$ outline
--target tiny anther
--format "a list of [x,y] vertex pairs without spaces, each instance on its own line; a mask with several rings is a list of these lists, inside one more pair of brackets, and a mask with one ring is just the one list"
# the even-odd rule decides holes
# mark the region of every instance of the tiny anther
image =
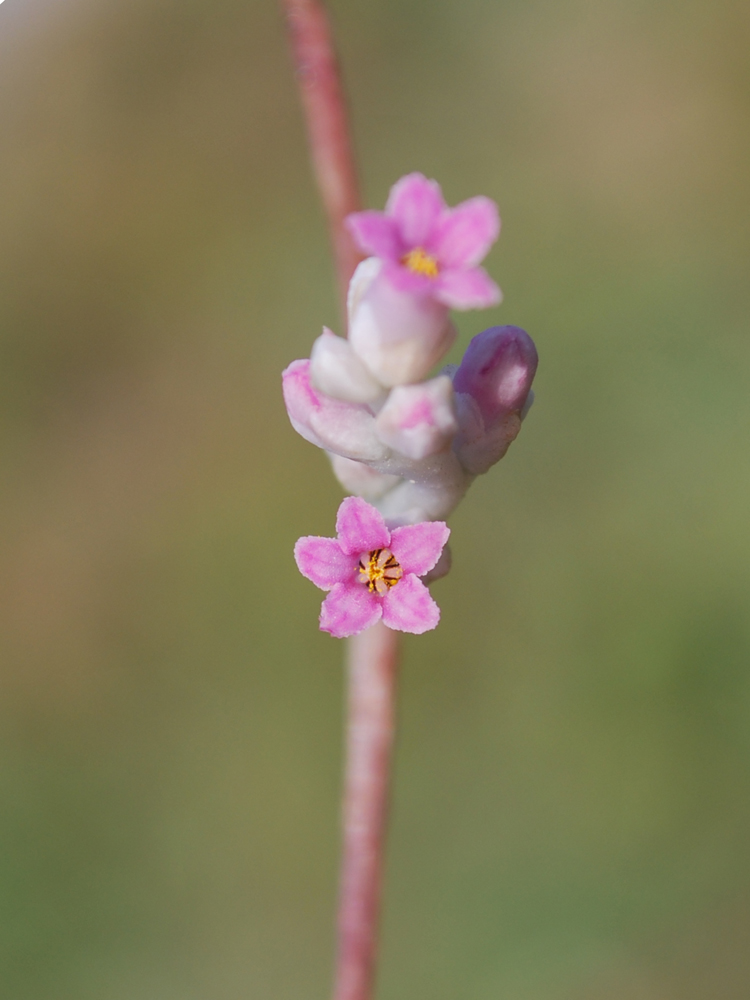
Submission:
[[359,581],[367,585],[369,592],[375,592],[380,596],[384,596],[390,588],[396,585],[403,574],[402,568],[389,549],[383,548],[370,551],[360,557],[358,566],[359,572]]
[[438,263],[436,258],[430,255],[422,248],[418,247],[410,251],[401,258],[401,263],[407,268],[413,272],[432,279],[437,278],[439,271]]

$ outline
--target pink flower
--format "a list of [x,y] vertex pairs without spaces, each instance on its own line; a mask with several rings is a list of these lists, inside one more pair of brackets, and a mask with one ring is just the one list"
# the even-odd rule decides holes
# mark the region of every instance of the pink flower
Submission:
[[457,309],[485,308],[501,302],[501,290],[479,265],[499,235],[500,221],[496,204],[486,197],[474,197],[452,208],[446,207],[439,184],[417,172],[400,179],[391,190],[385,212],[365,211],[348,215],[347,226],[362,250],[384,261],[383,273],[398,290],[414,294],[430,296],[446,306]]
[[295,545],[295,558],[300,572],[320,588],[330,592],[323,602],[320,617],[320,628],[338,638],[354,635],[373,625],[380,619],[391,629],[419,634],[435,628],[440,618],[439,608],[420,579],[435,566],[451,533],[444,522],[425,522],[389,530],[382,516],[375,508],[359,497],[347,497],[340,505],[336,521],[337,539],[309,536],[300,538]]

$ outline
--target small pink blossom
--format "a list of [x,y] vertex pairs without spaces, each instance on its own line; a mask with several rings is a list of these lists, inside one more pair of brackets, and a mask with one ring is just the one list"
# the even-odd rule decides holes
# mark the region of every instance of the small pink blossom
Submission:
[[295,545],[295,558],[300,572],[320,588],[329,592],[321,607],[320,628],[338,638],[355,635],[381,620],[391,629],[419,634],[435,628],[440,618],[440,611],[420,577],[433,570],[451,533],[444,522],[426,522],[389,529],[379,511],[359,497],[347,497],[340,505],[336,521],[337,538],[309,536],[300,538]]
[[452,208],[446,207],[439,184],[417,172],[400,179],[391,190],[385,212],[365,211],[348,215],[347,226],[362,250],[383,260],[383,274],[399,291],[431,297],[447,306],[457,309],[485,308],[501,302],[501,290],[479,265],[499,235],[500,220],[496,204],[485,196],[472,198]]

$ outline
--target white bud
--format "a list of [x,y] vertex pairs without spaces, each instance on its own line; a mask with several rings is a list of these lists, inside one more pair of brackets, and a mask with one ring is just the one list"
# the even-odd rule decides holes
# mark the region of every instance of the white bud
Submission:
[[401,481],[399,476],[378,472],[367,465],[332,453],[330,457],[334,473],[345,490],[352,494],[361,496],[370,501],[378,500]]
[[[473,478],[461,465],[452,449],[418,462],[412,462],[410,467],[402,467],[402,480],[375,504],[390,524],[416,523],[425,520],[440,520],[449,515],[461,500]],[[374,467],[384,471],[397,468],[396,461],[372,462]]]
[[386,459],[390,451],[375,434],[375,417],[367,407],[337,400],[317,392],[311,385],[309,374],[310,360],[298,360],[289,365],[282,375],[282,389],[287,410],[293,425],[303,437],[326,450],[355,460],[371,462]]
[[400,453],[418,461],[445,449],[450,443],[458,428],[454,404],[452,383],[448,375],[442,375],[425,383],[399,386],[392,389],[387,401],[376,418],[376,432],[381,440]]
[[383,395],[384,389],[376,380],[353,350],[349,341],[337,336],[326,327],[321,336],[315,341],[311,354],[310,379],[314,388],[330,397],[348,402],[365,404],[374,402]]
[[423,378],[446,353],[456,337],[456,331],[449,317],[448,308],[430,297],[402,292],[396,289],[381,272],[380,261],[370,258],[359,265],[350,285],[348,302],[349,314],[349,340],[354,351],[364,362],[378,381],[388,387],[416,382]]

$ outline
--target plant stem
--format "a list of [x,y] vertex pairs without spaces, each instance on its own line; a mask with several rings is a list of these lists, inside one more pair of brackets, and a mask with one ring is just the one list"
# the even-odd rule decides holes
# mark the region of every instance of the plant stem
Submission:
[[373,995],[378,938],[378,921],[384,852],[391,756],[395,724],[395,686],[398,652],[398,635],[380,623],[350,640],[348,661],[349,681],[347,725],[347,758],[343,810],[343,858],[339,899],[337,968],[334,1000],[369,1000]]
[[[346,766],[343,801],[343,850],[339,896],[338,939],[334,1000],[372,1000],[378,943],[378,924],[394,724],[395,684],[398,653],[398,634],[380,623],[348,641],[348,700],[346,730]],[[361,257],[344,225],[345,216],[360,209],[359,189],[344,95],[327,14],[322,0],[281,0],[303,103],[314,172],[327,219],[334,255],[342,316],[346,322],[346,296],[351,276]]]
[[327,219],[333,250],[342,315],[346,319],[346,296],[350,278],[361,257],[343,222],[348,214],[361,208],[359,188],[344,94],[327,13],[322,0],[281,0],[305,115],[313,169]]

